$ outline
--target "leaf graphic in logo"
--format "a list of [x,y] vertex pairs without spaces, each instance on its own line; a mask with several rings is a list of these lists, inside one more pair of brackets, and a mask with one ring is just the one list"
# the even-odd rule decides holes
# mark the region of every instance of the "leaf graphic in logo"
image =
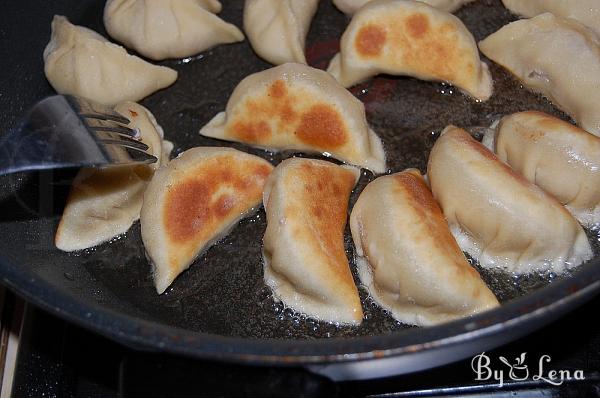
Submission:
[[500,361],[502,362],[510,368],[512,368],[512,366],[505,357],[501,356],[499,356]]

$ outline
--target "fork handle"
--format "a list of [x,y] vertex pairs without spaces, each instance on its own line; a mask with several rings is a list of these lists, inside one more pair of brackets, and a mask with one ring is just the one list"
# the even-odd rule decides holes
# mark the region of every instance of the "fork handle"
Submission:
[[80,117],[69,104],[66,98],[62,96],[53,96],[39,102],[35,105],[17,127],[0,138],[0,174],[6,174],[20,171],[70,167],[80,167],[85,165],[106,164],[106,156],[98,146],[94,137],[89,133]]
[[21,125],[17,128],[8,132],[0,138],[0,175],[12,173],[29,169],[35,169],[35,167],[31,168],[27,166],[37,164],[42,157],[39,152],[39,146],[34,146],[24,145],[25,141],[30,142],[36,142],[35,138],[31,134],[21,135],[20,132],[27,132],[26,126]]
[[55,154],[57,150],[60,150],[60,145],[66,146],[64,142],[58,142],[52,134],[48,134],[44,130],[35,129],[27,122],[22,122],[18,127],[10,131],[0,138],[0,175],[8,174],[21,171],[46,169],[64,167],[75,167],[79,165],[75,164],[66,164],[58,160]]

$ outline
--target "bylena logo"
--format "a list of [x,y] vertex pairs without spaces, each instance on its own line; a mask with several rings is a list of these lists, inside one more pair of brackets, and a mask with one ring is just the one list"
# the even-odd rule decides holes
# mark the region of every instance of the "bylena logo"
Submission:
[[531,373],[526,362],[526,353],[522,353],[519,357],[515,358],[514,363],[509,362],[506,358],[502,356],[498,357],[499,362],[504,365],[501,369],[493,369],[490,357],[484,352],[472,358],[471,366],[476,375],[475,380],[481,381],[490,380],[496,380],[501,388],[504,384],[505,380],[522,381],[530,378],[535,381],[543,381],[556,386],[562,385],[565,381],[572,380],[586,380],[582,369],[573,371],[567,370],[546,370],[551,360],[550,355],[543,355],[538,359],[536,372]]

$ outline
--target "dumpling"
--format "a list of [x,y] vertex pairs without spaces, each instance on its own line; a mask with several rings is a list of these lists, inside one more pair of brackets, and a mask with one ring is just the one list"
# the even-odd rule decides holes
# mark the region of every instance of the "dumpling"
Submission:
[[118,235],[127,231],[135,221],[139,219],[143,193],[155,169],[168,161],[172,147],[171,143],[162,139],[164,133],[152,114],[141,105],[131,102],[124,102],[113,108],[131,121],[127,126],[140,132],[140,140],[149,146],[149,152],[157,158],[157,162],[149,165],[123,166],[113,166],[102,168],[82,168],[75,178],[55,236],[55,244],[58,249],[69,252],[89,248],[105,242]]
[[271,63],[276,65],[293,62],[306,64],[304,50],[306,37],[313,17],[317,9],[319,0],[246,0],[244,11],[244,29],[255,52],[262,58]]
[[481,279],[477,271],[470,266],[453,237],[439,207],[418,170],[410,169],[403,172],[380,177],[368,184],[359,197],[351,212],[350,225],[357,254],[357,262],[361,281],[375,301],[392,313],[393,317],[401,322],[421,326],[427,326],[471,315],[498,306],[498,300]]
[[479,43],[480,49],[487,57],[503,66],[521,80],[527,87],[546,96],[557,106],[573,117],[581,127],[595,135],[600,135],[600,39],[590,30],[574,20],[558,18],[548,12],[531,19],[518,21],[508,24]]
[[146,57],[155,60],[161,60],[169,58],[181,58],[194,55],[217,45],[242,41],[244,37],[243,33],[234,25],[225,22],[213,13],[220,11],[221,5],[218,1],[186,0],[107,0],[104,12],[104,24],[109,35],[116,40],[135,50]]
[[478,100],[487,100],[492,94],[492,80],[487,65],[481,61],[474,38],[461,21],[452,14],[438,10],[424,3],[406,0],[377,0],[368,4],[355,14],[341,39],[341,50],[331,61],[328,70],[344,87],[352,86],[380,73],[411,76],[424,80],[444,81],[454,85]]
[[342,87],[326,72],[300,64],[289,63],[250,75],[240,82],[229,99],[225,112],[219,113],[199,131],[204,136],[245,143],[253,146],[274,150],[295,150],[313,153],[324,153],[342,161],[363,167],[379,174],[386,170],[384,149],[381,140],[368,126],[365,114],[364,105],[348,91]]
[[268,218],[263,249],[265,282],[273,291],[275,298],[294,310],[319,320],[342,323],[361,324],[363,316],[360,299],[349,266],[344,247],[344,232],[347,216],[349,196],[359,177],[359,169],[347,166],[338,166],[325,161],[296,158],[291,158],[280,163],[269,178],[265,187],[263,200]]
[[561,120],[541,112],[529,111],[512,114],[502,118],[496,130],[494,149],[498,157],[526,178],[557,198],[583,224],[588,226],[600,221],[600,138]]
[[[426,3],[434,7],[447,12],[453,12],[457,10],[465,4],[472,2],[474,0],[417,0]],[[373,0],[333,0],[333,2],[338,9],[347,14],[353,14],[364,5],[372,1]]]
[[163,293],[179,274],[188,268],[199,254],[206,250],[222,237],[226,235],[237,222],[247,214],[260,205],[264,185],[273,168],[271,164],[260,158],[231,148],[211,147],[198,147],[187,150],[167,165],[156,172],[145,193],[140,219],[142,239],[148,257],[153,267],[154,284],[158,293]]
[[582,228],[566,209],[553,197],[514,171],[465,131],[454,126],[449,126],[444,130],[431,151],[428,163],[428,176],[434,197],[439,202],[452,231],[461,248],[486,267],[500,267],[519,274],[542,270],[561,272],[566,268],[578,265],[592,257],[591,247]]
[[559,17],[575,19],[583,24],[600,33],[600,1],[596,0],[578,0],[574,1],[562,0],[502,0],[505,7],[515,14],[529,18],[533,17],[546,12],[549,12]]
[[84,27],[72,25],[64,16],[55,16],[52,23],[52,38],[44,51],[45,73],[48,80],[59,94],[69,94],[87,98],[96,102],[111,106],[123,101],[138,101],[156,91],[171,85],[177,78],[177,72],[169,68],[153,65],[137,57],[127,54],[124,48],[111,43],[95,32]]

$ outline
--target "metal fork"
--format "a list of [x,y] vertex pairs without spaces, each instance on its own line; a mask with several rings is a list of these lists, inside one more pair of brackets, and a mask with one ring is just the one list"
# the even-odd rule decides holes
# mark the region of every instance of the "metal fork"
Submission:
[[95,167],[112,164],[152,163],[158,160],[147,152],[148,146],[138,140],[139,132],[126,126],[129,120],[111,109],[74,96],[58,95],[43,99],[33,107],[17,128],[0,137],[0,175],[21,171],[73,167]]

